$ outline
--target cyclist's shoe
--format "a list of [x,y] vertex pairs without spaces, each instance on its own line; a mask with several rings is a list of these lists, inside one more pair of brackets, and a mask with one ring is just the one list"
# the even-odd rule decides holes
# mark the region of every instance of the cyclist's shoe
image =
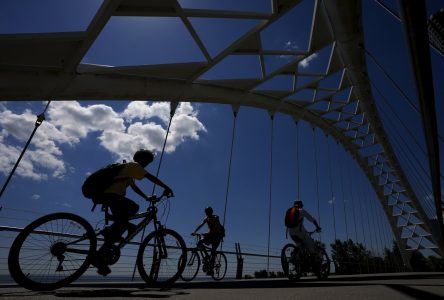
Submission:
[[111,273],[111,269],[105,264],[101,266],[98,266],[97,268],[97,272],[99,275],[106,276],[110,273]]
[[213,276],[214,275],[214,271],[212,269],[210,270],[206,273],[206,274],[210,276]]
[[111,273],[111,270],[107,264],[97,255],[96,255],[91,258],[91,264],[95,267],[97,268],[97,273],[104,276],[109,275],[107,274]]

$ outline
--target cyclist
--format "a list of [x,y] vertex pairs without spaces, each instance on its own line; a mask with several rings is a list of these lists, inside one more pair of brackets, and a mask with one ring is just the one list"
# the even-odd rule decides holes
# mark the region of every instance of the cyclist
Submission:
[[211,245],[211,250],[210,269],[207,275],[212,275],[214,262],[215,258],[216,250],[225,235],[225,231],[222,225],[219,220],[218,216],[213,214],[213,207],[206,207],[204,211],[206,215],[206,217],[197,227],[191,235],[196,235],[198,230],[203,226],[207,224],[209,231],[203,234],[203,238],[198,242],[198,247],[203,247],[203,245]]
[[106,251],[116,242],[120,239],[126,230],[129,236],[137,226],[129,222],[130,216],[135,215],[139,209],[139,205],[133,201],[125,197],[127,188],[131,187],[133,191],[149,202],[150,198],[135,184],[135,179],[140,180],[145,178],[158,185],[164,188],[163,194],[168,197],[174,195],[172,189],[156,177],[145,170],[145,167],[154,160],[154,156],[153,151],[141,149],[136,151],[133,157],[133,161],[125,164],[114,179],[112,184],[106,189],[102,195],[97,198],[97,202],[109,207],[113,216],[113,222],[108,231],[104,233],[105,241],[101,248],[99,249],[97,257],[93,263],[98,269],[98,273],[105,276],[111,272],[108,266],[104,263],[102,258],[106,256]]
[[313,239],[309,235],[303,224],[304,219],[306,219],[310,222],[314,224],[317,232],[321,232],[321,228],[318,223],[316,219],[310,215],[307,211],[303,209],[303,202],[299,200],[295,201],[293,206],[298,210],[298,215],[296,216],[300,219],[296,223],[298,224],[294,227],[291,227],[287,229],[293,241],[297,243],[302,243],[308,249],[311,254],[315,257],[315,248]]

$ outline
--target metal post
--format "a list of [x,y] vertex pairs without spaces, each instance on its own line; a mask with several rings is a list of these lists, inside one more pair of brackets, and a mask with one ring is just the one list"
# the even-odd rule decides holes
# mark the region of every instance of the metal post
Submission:
[[237,260],[237,266],[236,275],[236,279],[242,279],[243,267],[243,260],[241,251],[239,243],[235,243],[236,256]]

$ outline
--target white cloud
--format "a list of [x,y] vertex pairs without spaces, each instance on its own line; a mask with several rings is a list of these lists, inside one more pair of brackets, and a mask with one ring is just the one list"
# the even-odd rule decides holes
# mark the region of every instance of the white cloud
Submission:
[[286,42],[285,43],[284,49],[289,51],[293,51],[299,48],[295,41],[290,41],[290,40]]
[[40,199],[41,196],[37,194],[33,194],[31,197],[31,199],[36,200]]
[[315,53],[310,56],[306,57],[306,58],[299,62],[299,66],[300,65],[304,68],[308,67],[310,63],[310,61],[311,61],[319,56],[317,55],[319,54]]
[[[319,54],[315,53],[311,55],[299,62],[299,65],[304,68],[307,68],[312,60],[318,57],[318,55]],[[285,50],[290,51],[296,51],[299,47],[296,43],[296,41],[292,41],[290,40],[286,42],[285,41],[284,48]],[[293,56],[285,55],[280,55],[279,58],[289,60],[294,57]]]
[[69,208],[72,208],[72,205],[66,202],[55,202],[55,204],[61,206]]
[[[73,171],[73,168],[63,161],[63,154],[60,146],[64,144],[74,147],[91,133],[98,133],[98,139],[101,145],[118,159],[130,159],[136,150],[142,148],[147,148],[158,152],[162,150],[170,115],[170,104],[166,102],[156,102],[151,104],[145,101],[131,101],[123,112],[115,112],[112,107],[102,104],[82,106],[78,101],[53,101],[49,107],[46,115],[47,119],[37,131],[31,144],[17,169],[17,174],[21,176],[36,180],[46,180],[49,176],[62,179],[67,170]],[[28,109],[20,114],[15,113],[8,109],[6,105],[1,105],[0,110],[0,165],[0,172],[6,175],[11,170],[23,147],[10,146],[14,140],[22,143],[28,140],[36,119],[36,114]],[[167,153],[175,152],[176,147],[189,139],[198,140],[201,133],[206,131],[205,127],[198,119],[198,113],[190,103],[183,102],[179,104],[171,125],[170,132],[166,148]]]

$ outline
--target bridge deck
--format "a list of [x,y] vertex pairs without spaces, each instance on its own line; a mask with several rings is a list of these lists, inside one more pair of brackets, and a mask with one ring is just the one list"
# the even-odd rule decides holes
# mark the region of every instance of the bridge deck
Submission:
[[71,286],[50,292],[35,292],[26,290],[15,285],[0,285],[0,296],[4,299],[17,299],[21,298],[36,299],[58,299],[62,298],[77,299],[104,299],[108,298],[117,299],[131,298],[136,299],[156,298],[187,299],[231,299],[315,299],[388,299],[392,300],[401,299],[444,299],[444,273],[404,273],[400,274],[387,274],[347,276],[332,276],[328,280],[320,281],[308,278],[294,284],[284,279],[259,279],[216,282],[210,281],[199,281],[187,283],[179,282],[169,289],[149,288],[140,283],[114,282],[109,281],[85,283],[75,283]]

